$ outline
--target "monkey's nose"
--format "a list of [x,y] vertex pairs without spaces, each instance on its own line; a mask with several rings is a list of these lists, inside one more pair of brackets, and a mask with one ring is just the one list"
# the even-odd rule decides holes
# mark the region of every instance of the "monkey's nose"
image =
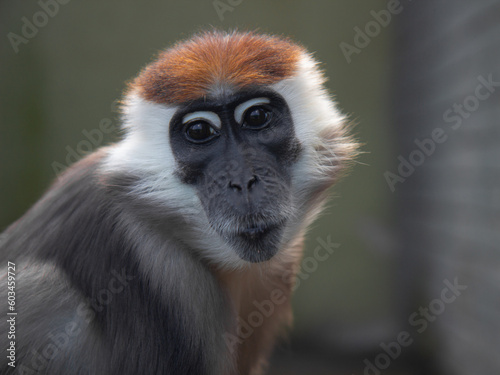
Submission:
[[258,180],[257,176],[253,175],[248,178],[244,179],[244,178],[237,179],[230,181],[229,186],[233,191],[235,191],[242,192],[243,190],[250,191],[257,184]]

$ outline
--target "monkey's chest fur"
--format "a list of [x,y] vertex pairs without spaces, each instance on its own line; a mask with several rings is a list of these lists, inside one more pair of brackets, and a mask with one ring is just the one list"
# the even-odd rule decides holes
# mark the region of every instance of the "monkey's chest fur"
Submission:
[[226,347],[236,363],[240,374],[260,374],[265,368],[276,339],[283,334],[292,321],[292,313],[290,303],[291,293],[296,273],[302,254],[303,238],[299,237],[287,250],[288,258],[262,268],[260,265],[254,265],[245,270],[222,273],[218,273],[218,277],[229,298],[231,309],[232,320],[231,329],[223,334]]

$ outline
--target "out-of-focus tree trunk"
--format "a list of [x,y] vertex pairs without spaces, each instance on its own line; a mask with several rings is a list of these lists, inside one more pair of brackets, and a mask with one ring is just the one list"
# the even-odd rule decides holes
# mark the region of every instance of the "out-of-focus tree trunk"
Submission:
[[[401,156],[413,166],[406,168],[404,180],[394,185],[399,198],[402,242],[401,272],[408,277],[408,283],[401,286],[402,317],[407,318],[420,307],[430,307],[430,317],[435,318],[419,336],[430,346],[443,373],[456,375],[485,374],[500,374],[500,79],[500,0],[465,1],[461,0],[442,1],[412,2],[398,20],[396,59],[396,119]],[[443,302],[442,293],[447,287],[443,280],[467,286],[453,302]],[[441,143],[431,141],[425,142],[426,151],[417,145],[416,140],[432,139],[432,133]],[[412,290],[413,299],[406,298],[408,290]]]

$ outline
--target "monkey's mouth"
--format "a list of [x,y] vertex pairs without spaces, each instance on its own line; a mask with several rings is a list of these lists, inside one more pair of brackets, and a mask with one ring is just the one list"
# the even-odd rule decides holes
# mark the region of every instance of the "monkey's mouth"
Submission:
[[280,247],[285,221],[270,223],[254,223],[243,226],[229,236],[225,236],[227,242],[232,245],[239,257],[244,260],[253,263],[263,262],[271,259],[278,251]]
[[253,241],[257,241],[263,237],[274,229],[278,228],[278,224],[274,224],[268,225],[260,224],[260,225],[249,227],[243,229],[238,232],[238,235],[246,239],[247,240]]
[[233,217],[231,222],[219,222],[215,220],[211,222],[211,226],[215,231],[235,252],[242,260],[253,263],[264,262],[271,259],[279,250],[282,244],[284,230],[288,221],[288,217],[284,216],[270,218],[262,214],[257,215],[252,215]]

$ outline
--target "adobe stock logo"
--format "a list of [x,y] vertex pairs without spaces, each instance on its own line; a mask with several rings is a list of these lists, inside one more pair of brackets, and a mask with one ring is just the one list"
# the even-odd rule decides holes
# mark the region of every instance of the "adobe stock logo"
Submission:
[[21,28],[21,35],[11,32],[6,35],[15,53],[19,53],[19,46],[22,44],[26,44],[38,34],[40,28],[45,27],[48,23],[50,18],[54,17],[58,14],[60,6],[69,3],[70,0],[39,0],[38,4],[41,9],[33,14],[29,19],[25,16],[21,18],[22,25]]
[[244,0],[213,0],[212,4],[221,22],[224,21],[224,13],[228,12],[233,12],[236,7],[240,5],[243,1]]
[[400,14],[403,10],[403,6],[399,0],[390,0],[387,4],[387,9],[383,9],[379,11],[371,10],[370,13],[373,19],[366,23],[363,29],[357,26],[353,29],[355,33],[352,44],[341,42],[339,46],[343,54],[346,59],[347,63],[351,63],[353,54],[360,54],[362,50],[368,46],[373,38],[377,37],[385,27],[389,25],[394,15]]
[[[268,299],[256,300],[252,302],[254,308],[245,316],[237,316],[237,326],[235,332],[226,331],[223,335],[223,339],[230,353],[235,353],[239,345],[242,344],[254,334],[255,330],[259,329],[265,322],[273,316],[280,306],[288,301],[290,292],[285,288],[278,286],[269,292]],[[329,259],[337,250],[341,244],[333,242],[329,234],[325,239],[318,237],[316,238],[317,244],[311,255],[304,258],[297,273],[291,270],[285,271],[282,275],[283,285],[292,285],[291,292],[295,291],[300,285],[302,281],[307,280],[318,268],[321,263]]]
[[430,301],[427,306],[421,306],[408,317],[408,323],[414,329],[410,330],[404,330],[398,333],[393,342],[380,342],[381,351],[373,359],[365,358],[363,364],[365,365],[363,375],[383,375],[385,370],[387,370],[393,362],[399,358],[405,348],[410,346],[415,342],[413,330],[417,333],[421,334],[426,331],[430,324],[436,321],[438,317],[444,314],[449,305],[453,303],[469,286],[460,284],[457,277],[452,282],[447,279],[442,280],[445,287],[441,290],[439,297]]
[[459,103],[454,103],[444,112],[442,117],[444,122],[451,125],[434,128],[428,138],[418,139],[414,139],[415,148],[410,152],[406,158],[402,155],[397,156],[399,163],[395,172],[387,171],[383,174],[391,192],[395,192],[396,184],[405,182],[415,171],[419,167],[430,157],[434,154],[438,145],[447,141],[452,132],[457,130],[462,126],[463,122],[471,117],[481,107],[481,103],[491,98],[500,86],[500,81],[494,81],[493,74],[489,74],[487,78],[481,75],[476,78],[478,83],[473,93],[467,96]]
[[103,142],[105,134],[109,134],[115,131],[117,128],[109,118],[103,118],[100,122],[98,128],[89,131],[85,129],[82,131],[82,135],[86,138],[79,141],[76,146],[75,149],[68,145],[65,148],[67,152],[65,160],[65,164],[55,161],[51,164],[54,174],[58,175],[70,165],[77,162],[81,158],[87,154],[91,153],[95,149],[100,146]]

